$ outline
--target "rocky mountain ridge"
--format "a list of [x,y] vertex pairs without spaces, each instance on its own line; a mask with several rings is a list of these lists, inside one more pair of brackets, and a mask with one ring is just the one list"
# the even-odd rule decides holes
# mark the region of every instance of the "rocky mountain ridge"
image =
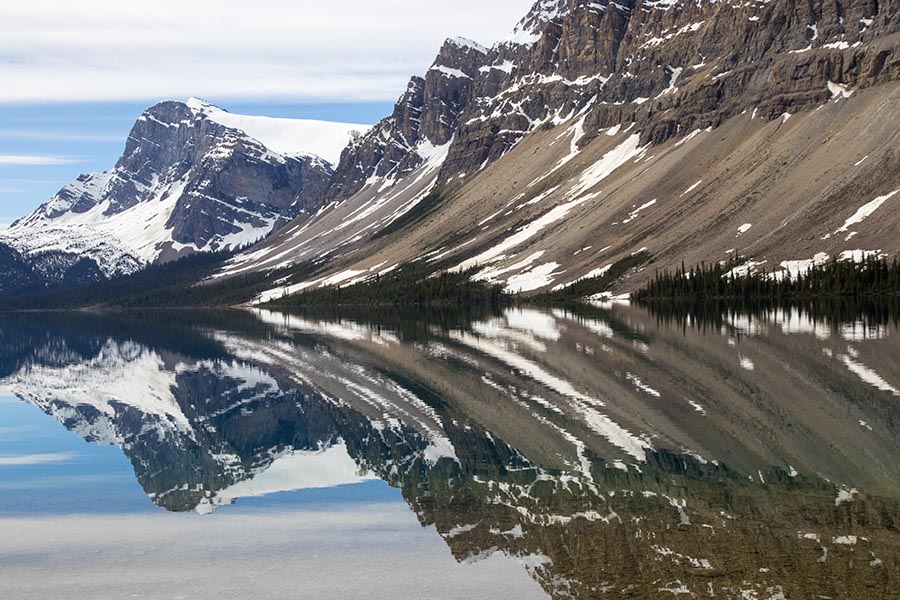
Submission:
[[30,215],[21,219],[0,235],[0,241],[18,250],[30,263],[49,252],[68,258],[68,263],[92,259],[105,277],[128,274],[152,262],[171,260],[190,252],[232,250],[254,243],[297,216],[315,209],[314,198],[326,188],[334,169],[331,164],[311,151],[318,151],[333,160],[340,149],[365,126],[233,115],[199,99],[185,102],[161,102],[141,114],[129,135],[123,155],[112,170],[103,173],[83,175]]
[[[587,108],[584,144],[602,129],[624,123],[635,123],[644,141],[660,142],[695,129],[714,127],[750,106],[763,118],[776,118],[787,112],[815,107],[832,97],[826,82],[850,90],[863,88],[900,78],[895,36],[900,30],[896,12],[874,2],[814,3],[805,5],[791,1],[774,1],[740,5],[723,2],[596,2],[592,0],[540,0],[507,38],[489,49],[462,38],[448,38],[426,77],[413,77],[393,113],[358,144],[348,149],[343,166],[363,166],[364,177],[337,177],[343,195],[371,176],[383,177],[399,164],[398,174],[408,173],[412,155],[396,156],[396,151],[413,148],[420,137],[438,146],[453,140],[440,180],[445,183],[458,174],[470,174],[501,156],[525,136],[546,124],[557,124]],[[374,146],[387,147],[388,158],[373,160]],[[344,199],[332,191],[331,198]]]
[[[900,193],[895,103],[900,72],[900,21],[895,3],[774,0],[746,4],[724,2],[539,0],[507,38],[488,48],[462,38],[448,38],[428,72],[412,78],[391,114],[362,135],[351,136],[334,169],[307,156],[286,156],[243,139],[213,153],[199,184],[180,179],[178,169],[154,182],[158,169],[124,185],[111,174],[85,177],[16,227],[20,233],[8,242],[26,257],[48,247],[82,257],[90,248],[107,276],[132,271],[141,264],[197,251],[233,248],[275,232],[225,265],[221,277],[304,266],[303,275],[277,281],[258,301],[318,286],[347,285],[421,259],[436,270],[481,267],[476,277],[525,293],[560,288],[646,249],[660,269],[687,261],[722,261],[740,252],[748,269],[792,270],[826,258],[898,253],[897,219],[854,221],[855,229],[840,229],[858,210],[875,210]],[[45,223],[63,220],[103,222],[86,230],[142,240],[134,252],[101,251],[106,240],[89,237],[60,248],[46,243]],[[147,194],[157,194],[153,213],[116,221],[118,214]],[[198,101],[190,110],[216,128],[215,109]],[[121,198],[98,210],[99,195],[109,187],[122,187]],[[147,236],[127,228],[136,220],[165,235]],[[643,281],[639,271],[621,286],[624,292]],[[179,115],[163,115],[162,122],[180,124]]]
[[[235,259],[224,275],[260,271],[307,262],[320,266],[320,277],[293,280],[271,291],[276,295],[324,285],[344,285],[423,257],[440,269],[490,264],[478,277],[506,284],[511,291],[530,292],[565,285],[646,247],[663,268],[685,259],[724,260],[739,247],[756,244],[747,261],[779,268],[821,257],[900,251],[884,234],[858,236],[852,248],[827,235],[863,205],[898,190],[892,100],[900,73],[900,23],[892,3],[850,2],[802,4],[789,0],[742,4],[719,2],[590,2],[583,0],[544,0],[537,3],[507,39],[488,49],[461,40],[448,40],[425,79],[414,77],[392,115],[345,151],[327,196],[330,210],[310,222],[287,228]],[[780,220],[767,231],[746,228],[777,213]],[[804,190],[786,207],[777,187]],[[812,229],[823,239],[814,244],[795,234]],[[711,138],[720,141],[721,151],[701,154]],[[706,222],[691,222],[685,215],[708,214]],[[705,241],[685,247],[680,241],[700,236]],[[867,144],[855,137],[860,129],[867,130]]]

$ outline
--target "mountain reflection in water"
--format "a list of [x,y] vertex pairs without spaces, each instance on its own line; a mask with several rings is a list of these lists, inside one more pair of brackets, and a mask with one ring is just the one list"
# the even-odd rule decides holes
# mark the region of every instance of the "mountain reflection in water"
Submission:
[[475,562],[499,552],[517,558],[550,596],[655,598],[683,594],[729,598],[892,598],[900,587],[900,340],[894,324],[852,326],[819,321],[792,310],[775,311],[766,319],[726,318],[712,327],[691,327],[686,320],[670,323],[639,308],[615,304],[567,310],[509,309],[500,314],[431,317],[427,315],[300,316],[269,312],[6,316],[0,324],[0,387],[42,410],[88,441],[120,447],[133,465],[137,480],[154,503],[169,511],[210,513],[244,498],[288,490],[329,487],[380,478],[399,490],[422,524],[434,524],[457,560]]

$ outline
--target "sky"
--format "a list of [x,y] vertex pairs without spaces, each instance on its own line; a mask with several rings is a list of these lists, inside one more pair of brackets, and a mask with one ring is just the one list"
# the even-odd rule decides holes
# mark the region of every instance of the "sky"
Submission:
[[162,99],[204,98],[234,113],[372,123],[387,115],[412,74],[424,74],[446,37],[460,35],[489,46],[506,36],[530,7],[534,0],[456,0],[452,3],[415,0],[345,0],[339,3],[308,0],[257,0],[251,4],[234,0],[83,0],[72,4],[55,0],[0,3],[0,121],[0,229],[33,210],[81,173],[101,171],[111,167],[121,152],[130,128],[143,109]]

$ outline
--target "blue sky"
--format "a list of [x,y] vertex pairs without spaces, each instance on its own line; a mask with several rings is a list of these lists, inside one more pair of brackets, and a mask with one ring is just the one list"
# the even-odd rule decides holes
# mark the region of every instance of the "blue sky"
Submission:
[[388,113],[411,75],[425,72],[446,36],[463,35],[488,46],[504,38],[531,5],[533,0],[458,0],[452,3],[415,0],[347,0],[342,3],[256,1],[251,5],[235,0],[193,0],[189,5],[171,0],[83,0],[77,3],[61,3],[56,0],[0,3],[0,140],[0,227],[30,212],[79,174],[111,168],[123,148],[128,131],[143,109],[160,100],[199,96],[235,113],[373,123]]
[[13,397],[0,395],[0,515],[12,515],[31,512],[53,513],[74,512],[118,512],[151,509],[152,504],[136,481],[131,464],[118,448],[87,443],[35,407]]

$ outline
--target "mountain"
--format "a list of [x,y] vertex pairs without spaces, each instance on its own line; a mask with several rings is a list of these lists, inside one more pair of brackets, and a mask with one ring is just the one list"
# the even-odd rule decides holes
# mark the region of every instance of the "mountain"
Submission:
[[748,4],[670,0],[540,0],[506,39],[489,48],[458,38],[448,39],[425,77],[413,77],[391,115],[345,149],[315,218],[296,221],[232,260],[221,274],[229,276],[311,263],[318,274],[279,281],[261,300],[317,286],[342,285],[386,272],[403,263],[422,259],[435,270],[480,267],[476,277],[525,293],[565,286],[646,248],[654,266],[633,272],[620,286],[628,292],[660,269],[686,262],[722,261],[736,253],[746,257],[746,268],[788,271],[831,257],[851,258],[900,252],[900,211],[892,210],[900,200],[900,129],[900,25],[897,1],[875,2],[773,0]]
[[[900,127],[900,12],[898,2],[773,0],[748,4],[675,0],[539,0],[506,38],[488,48],[463,38],[448,38],[425,75],[412,77],[391,114],[371,128],[235,116],[200,100],[155,105],[138,121],[119,164],[107,173],[83,176],[0,238],[28,264],[52,251],[43,271],[55,281],[86,257],[108,278],[192,252],[239,248],[265,238],[232,258],[217,274],[222,278],[249,275],[273,279],[257,302],[316,287],[351,284],[419,260],[425,271],[476,269],[474,277],[526,294],[563,288],[623,261],[641,262],[618,281],[619,292],[633,291],[661,268],[741,257],[741,270],[794,272],[831,258],[851,259],[900,253]],[[94,276],[83,264],[78,276]]]
[[42,257],[53,254],[58,265],[46,273],[48,280],[58,279],[78,262],[89,258],[106,278],[131,273],[150,263],[168,261],[189,253],[235,249],[257,241],[294,218],[298,218],[316,207],[315,199],[328,185],[341,149],[367,127],[359,125],[235,115],[196,98],[183,102],[161,102],[142,114],[129,134],[124,153],[112,170],[82,176],[58,192],[50,201],[0,234],[0,241],[15,250],[37,271]]

